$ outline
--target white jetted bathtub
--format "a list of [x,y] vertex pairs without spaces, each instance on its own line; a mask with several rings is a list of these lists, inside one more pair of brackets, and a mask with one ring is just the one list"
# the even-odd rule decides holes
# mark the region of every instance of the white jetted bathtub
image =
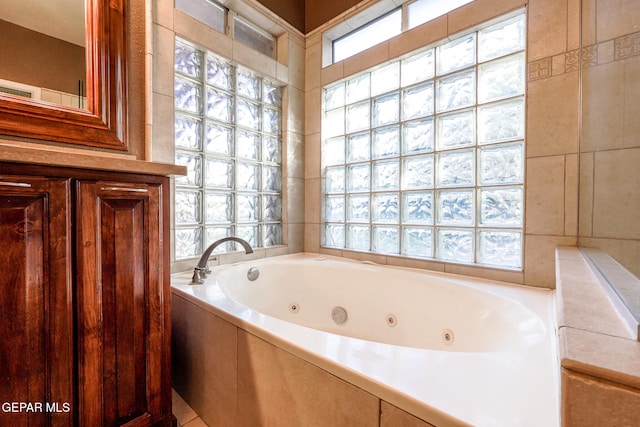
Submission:
[[[191,273],[173,275],[174,300],[179,297],[181,304],[174,304],[174,317],[188,318],[191,314],[183,312],[191,307],[206,311],[250,334],[258,337],[433,425],[524,426],[557,426],[559,422],[558,399],[559,391],[553,291],[432,272],[376,265],[311,254],[298,254],[251,261],[215,268],[203,285],[189,286]],[[174,325],[174,335],[188,333],[180,330],[181,321]]]

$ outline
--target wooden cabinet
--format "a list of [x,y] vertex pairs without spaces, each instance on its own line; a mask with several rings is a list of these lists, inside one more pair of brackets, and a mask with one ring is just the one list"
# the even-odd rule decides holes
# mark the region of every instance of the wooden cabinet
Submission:
[[171,425],[170,343],[168,203],[168,178],[160,176],[112,173],[0,163],[0,246],[4,254],[0,259],[0,333],[3,339],[0,351],[0,406],[0,425],[78,425],[82,426]]

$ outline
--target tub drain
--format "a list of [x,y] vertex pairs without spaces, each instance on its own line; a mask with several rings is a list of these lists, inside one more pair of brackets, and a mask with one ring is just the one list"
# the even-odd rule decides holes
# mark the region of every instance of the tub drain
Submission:
[[339,325],[344,324],[347,320],[348,317],[346,309],[340,306],[335,306],[331,312],[331,316],[334,322]]
[[299,312],[300,308],[299,304],[295,303],[290,303],[289,306],[289,311],[295,314],[295,313]]
[[445,329],[442,333],[442,339],[443,343],[447,346],[451,346],[454,342],[454,336],[453,332],[449,329]]

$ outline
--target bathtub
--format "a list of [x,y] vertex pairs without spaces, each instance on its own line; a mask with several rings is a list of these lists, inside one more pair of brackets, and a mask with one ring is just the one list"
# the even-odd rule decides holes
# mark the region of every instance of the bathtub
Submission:
[[[383,266],[312,254],[297,254],[250,261],[215,268],[203,285],[189,286],[190,273],[172,275],[175,321],[173,331],[181,355],[173,371],[180,372],[191,360],[209,360],[217,357],[190,354],[201,350],[184,350],[199,332],[185,328],[193,309],[208,313],[246,336],[255,337],[363,391],[407,415],[434,425],[515,426],[559,426],[559,382],[553,291],[420,270]],[[206,384],[182,384],[189,403],[190,390],[206,388]],[[229,363],[249,357],[235,354],[228,356]],[[240,391],[236,390],[230,401],[241,401]],[[188,381],[199,381],[197,374]],[[261,385],[253,384],[251,388],[260,389]]]

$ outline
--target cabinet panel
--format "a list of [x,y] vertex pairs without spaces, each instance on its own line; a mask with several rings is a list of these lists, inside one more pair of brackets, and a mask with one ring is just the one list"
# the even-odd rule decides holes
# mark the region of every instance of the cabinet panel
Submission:
[[158,185],[102,181],[98,182],[80,181],[76,185],[77,240],[78,319],[79,335],[79,401],[83,424],[88,425],[120,425],[130,422],[134,425],[149,425],[168,413],[166,406],[166,359],[164,327],[166,309],[163,299],[163,257],[162,187]]
[[0,176],[0,245],[4,254],[0,259],[0,335],[2,342],[0,349],[0,401],[32,406],[28,407],[13,406],[3,407],[0,413],[0,425],[72,425],[74,415],[74,382],[73,315],[71,269],[70,212],[69,181],[64,179],[49,179],[21,176]]

